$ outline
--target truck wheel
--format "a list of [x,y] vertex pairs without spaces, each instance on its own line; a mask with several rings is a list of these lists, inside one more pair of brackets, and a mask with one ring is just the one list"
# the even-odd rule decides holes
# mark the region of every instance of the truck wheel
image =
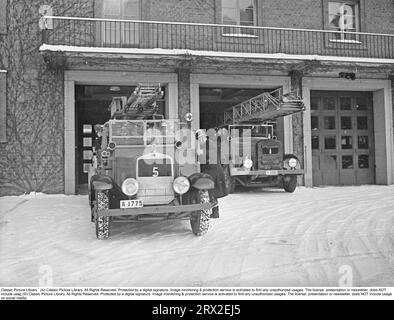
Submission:
[[[197,236],[201,236],[207,233],[207,232],[209,228],[209,223],[210,217],[212,213],[212,209],[208,209],[210,210],[202,210],[195,212],[192,213],[190,220],[191,226],[193,233]],[[193,202],[196,203],[201,203],[201,204],[210,202],[209,192],[207,191],[202,191],[198,190],[196,194],[195,198]]]
[[293,193],[295,190],[297,186],[297,176],[295,175],[285,175],[283,179],[283,186],[285,191],[289,193]]
[[[108,239],[110,230],[110,218],[108,217],[97,217],[95,222],[96,228],[96,233],[97,239],[102,240]],[[97,209],[98,211],[102,210],[109,209],[109,200],[108,191],[101,191],[97,193]]]
[[225,189],[226,194],[231,194],[235,192],[235,180],[232,176],[231,178],[230,170],[229,166],[225,166],[223,171],[224,175]]

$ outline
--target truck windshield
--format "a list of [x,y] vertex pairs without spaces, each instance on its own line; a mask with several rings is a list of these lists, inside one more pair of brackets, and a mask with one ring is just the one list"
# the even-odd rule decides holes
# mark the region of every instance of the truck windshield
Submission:
[[109,122],[110,132],[110,141],[114,142],[118,145],[153,145],[151,144],[159,145],[174,144],[176,132],[180,129],[181,125],[178,121],[174,120],[112,120]]
[[274,126],[272,125],[237,125],[233,126],[230,126],[230,130],[233,131],[232,133],[234,135],[234,130],[238,130],[239,136],[241,136],[245,134],[251,134],[251,137],[256,137],[270,139],[274,136]]

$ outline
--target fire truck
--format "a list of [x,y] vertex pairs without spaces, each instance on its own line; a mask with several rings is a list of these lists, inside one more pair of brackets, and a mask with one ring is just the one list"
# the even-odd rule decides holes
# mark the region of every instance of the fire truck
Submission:
[[[194,144],[186,144],[179,132],[190,130],[190,121],[168,120],[158,113],[157,101],[163,97],[163,92],[160,86],[139,85],[129,97],[114,98],[111,104],[111,119],[104,124],[95,126],[97,137],[94,147],[93,163],[89,175],[89,202],[91,209],[91,220],[95,223],[97,239],[105,240],[111,235],[111,227],[114,223],[182,219],[190,220],[192,232],[199,237],[208,231],[210,217],[218,217],[218,204],[217,199],[225,195],[217,192],[218,188],[216,181],[210,175],[200,172],[195,159],[196,152]],[[191,161],[179,161],[187,157]],[[185,119],[191,120],[193,116],[189,115]]]
[[219,153],[220,160],[224,171],[227,192],[232,194],[237,184],[246,187],[279,187],[290,193],[294,192],[297,186],[297,177],[305,173],[297,156],[293,154],[284,154],[282,141],[277,139],[276,130],[276,119],[304,111],[305,107],[301,98],[293,93],[283,94],[283,88],[270,92],[266,92],[230,108],[224,112],[224,125],[217,130],[217,134],[222,141],[229,140],[229,147]]

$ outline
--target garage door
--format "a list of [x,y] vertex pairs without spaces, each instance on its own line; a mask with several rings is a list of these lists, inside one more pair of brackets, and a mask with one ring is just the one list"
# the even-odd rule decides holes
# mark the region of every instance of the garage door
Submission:
[[313,182],[315,186],[326,185],[352,185],[371,184],[375,183],[375,171],[373,125],[373,105],[372,93],[358,92],[338,92],[312,91],[311,96],[311,117],[313,172]]

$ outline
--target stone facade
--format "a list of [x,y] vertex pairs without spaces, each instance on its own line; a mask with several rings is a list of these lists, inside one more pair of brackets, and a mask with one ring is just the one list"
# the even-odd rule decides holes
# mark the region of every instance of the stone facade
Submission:
[[[104,57],[89,61],[81,57],[70,59],[62,65],[62,58],[47,56],[45,62],[39,50],[42,40],[42,35],[38,25],[40,5],[44,2],[37,0],[0,0],[0,9],[5,7],[6,19],[0,22],[0,70],[7,70],[5,77],[7,91],[6,128],[6,142],[0,143],[0,195],[17,195],[30,192],[63,193],[65,176],[64,165],[64,69],[85,70],[102,70],[111,71],[120,70],[154,72],[176,72],[178,76],[179,112],[181,116],[190,111],[190,74],[199,73],[247,74],[256,75],[288,75],[293,67],[275,62],[236,59],[230,60],[196,59],[192,62],[178,61],[174,58],[162,57],[155,60],[151,57],[127,62],[126,59],[110,61]],[[259,26],[319,29],[324,28],[324,17],[327,0],[257,0],[257,21]],[[220,14],[221,0],[142,0],[141,19],[146,20],[206,23],[221,23]],[[392,0],[360,0],[362,5],[362,31],[381,33],[394,33],[393,11],[394,7]],[[49,0],[44,3],[52,6],[54,15],[63,16],[102,17],[102,0],[79,0],[71,1]],[[338,70],[352,70],[356,68],[366,78],[387,78],[388,71],[343,64],[336,67],[321,67],[319,76],[337,77]],[[75,44],[89,46],[97,31],[94,23],[87,29],[82,30],[77,23],[59,38],[59,44],[66,38],[76,34]],[[294,152],[302,161],[304,151],[302,131],[302,115],[293,116],[293,132]],[[210,35],[202,34],[198,39],[197,45],[194,49],[207,49],[206,45],[215,34]],[[292,88],[302,92],[300,73],[291,73]],[[145,34],[142,29],[143,40],[158,43],[157,36]],[[286,50],[286,42],[283,40],[281,50]],[[241,40],[245,43],[253,44],[253,40]],[[2,30],[6,20],[6,31]],[[190,29],[190,35],[194,32]]]

